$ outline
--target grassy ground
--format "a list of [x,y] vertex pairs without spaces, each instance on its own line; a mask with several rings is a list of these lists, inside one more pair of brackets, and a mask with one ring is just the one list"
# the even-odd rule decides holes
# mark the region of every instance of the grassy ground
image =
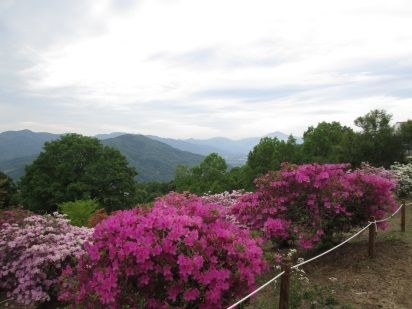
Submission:
[[[334,251],[302,267],[309,282],[302,278],[302,274],[294,274],[291,281],[290,308],[394,308],[401,309],[412,308],[412,204],[406,208],[406,233],[400,233],[400,212],[391,221],[391,227],[385,231],[379,230],[377,235],[375,257],[368,259],[368,229],[358,237]],[[254,308],[264,309],[277,308],[278,304],[278,290],[271,284],[263,290],[245,307],[249,309]],[[259,283],[263,283],[271,279],[278,271],[273,270],[260,278]]]

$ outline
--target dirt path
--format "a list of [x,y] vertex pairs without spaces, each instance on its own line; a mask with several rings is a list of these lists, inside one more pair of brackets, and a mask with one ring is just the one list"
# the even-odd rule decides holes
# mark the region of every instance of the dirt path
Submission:
[[412,308],[412,250],[408,243],[402,240],[396,239],[387,239],[383,240],[379,240],[376,245],[376,256],[373,260],[367,257],[367,247],[365,242],[348,245],[335,253],[316,263],[307,267],[306,269],[308,276],[313,282],[331,290],[340,304],[345,305],[350,308]]
[[[375,254],[373,259],[368,258],[367,233],[355,242],[348,244],[330,255],[307,267],[308,274],[313,277],[313,281],[323,286],[334,288],[334,293],[339,302],[351,308],[412,308],[412,205],[407,208],[406,233],[400,233],[400,215],[393,219],[391,223],[391,228],[387,231],[379,231],[377,236]],[[331,276],[337,279],[330,280]]]

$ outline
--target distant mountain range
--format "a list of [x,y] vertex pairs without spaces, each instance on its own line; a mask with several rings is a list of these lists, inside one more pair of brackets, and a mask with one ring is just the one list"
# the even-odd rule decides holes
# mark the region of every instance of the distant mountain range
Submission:
[[[236,140],[234,140],[222,137],[218,137],[207,139],[174,139],[148,135],[147,137],[154,139],[178,149],[202,155],[207,155],[213,152],[217,153],[225,159],[229,165],[236,166],[243,165],[246,161],[248,153],[260,142],[260,139],[266,136],[271,137],[275,137],[281,140],[287,140],[290,136],[278,131],[259,137],[254,137]],[[302,143],[304,141],[299,137],[295,137],[298,143]]]
[[[215,152],[224,157],[228,164],[234,166],[245,164],[249,152],[260,141],[261,137],[255,137],[237,140],[220,137],[208,139],[173,139],[147,135],[131,134],[120,132],[115,132],[108,134],[101,134],[94,136],[100,139],[103,144],[118,149],[138,171],[137,180],[142,181],[167,181],[173,179],[176,167],[180,165],[194,166],[201,162],[206,155]],[[24,173],[24,167],[35,159],[41,151],[45,141],[57,140],[61,135],[44,132],[33,132],[29,130],[7,131],[0,134],[0,169],[17,181]],[[265,136],[275,137],[285,141],[289,136],[281,132],[274,132]],[[302,143],[301,139],[297,137],[297,142]]]

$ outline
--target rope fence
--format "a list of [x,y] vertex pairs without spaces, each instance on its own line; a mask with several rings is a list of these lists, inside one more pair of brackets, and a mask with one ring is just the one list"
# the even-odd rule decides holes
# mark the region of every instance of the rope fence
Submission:
[[377,230],[377,223],[388,221],[391,219],[401,210],[401,232],[405,232],[405,208],[412,205],[412,203],[408,203],[402,202],[396,211],[386,218],[377,220],[373,217],[370,218],[367,225],[347,239],[330,249],[318,255],[291,267],[291,259],[287,255],[282,264],[282,272],[277,275],[255,290],[234,304],[226,309],[232,309],[234,308],[248,299],[277,279],[281,278],[281,282],[279,304],[279,309],[288,308],[289,280],[289,274],[292,269],[296,269],[325,255],[335,250],[344,244],[356,237],[369,228],[369,246],[368,251],[369,257],[374,257],[375,237]]

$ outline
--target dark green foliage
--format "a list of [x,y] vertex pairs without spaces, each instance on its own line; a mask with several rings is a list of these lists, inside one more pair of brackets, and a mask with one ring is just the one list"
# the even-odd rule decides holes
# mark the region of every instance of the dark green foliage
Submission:
[[79,200],[71,202],[65,202],[58,205],[58,208],[61,213],[65,214],[70,221],[72,225],[79,226],[79,227],[83,226],[87,226],[88,221],[94,212],[99,208],[99,204],[95,200],[89,199],[87,200]]
[[175,183],[176,191],[180,192],[187,191],[197,194],[203,194],[208,192],[213,193],[219,193],[231,189],[227,180],[227,170],[228,168],[225,160],[216,153],[211,153],[197,166],[190,169],[185,166],[178,166],[176,170]]
[[275,137],[265,137],[260,140],[259,144],[255,146],[248,156],[247,165],[249,168],[249,178],[250,182],[259,175],[262,175],[271,170],[279,170],[282,162],[299,163],[302,161],[301,154],[301,145],[296,144],[296,139],[290,136],[287,141],[280,140]]
[[190,167],[200,163],[204,157],[199,155],[179,150],[171,147],[163,143],[153,140],[142,135],[135,135],[127,134],[118,137],[105,140],[102,143],[117,149],[127,158],[131,166],[134,166],[139,172],[138,180],[146,182],[155,181],[166,182],[173,179],[178,165],[185,165]]
[[341,125],[337,122],[328,123],[324,122],[319,123],[315,128],[311,126],[304,134],[303,154],[305,162],[331,163],[350,163],[355,167],[359,166],[363,162],[368,162],[375,166],[381,166],[388,167],[395,162],[403,162],[405,157],[405,151],[407,148],[407,137],[402,137],[401,131],[397,132],[390,123],[392,116],[381,110],[373,110],[353,122],[362,130],[356,133],[351,129]]
[[407,122],[402,123],[400,127],[396,133],[398,133],[399,134],[407,156],[412,156],[412,120],[405,121]]
[[303,137],[304,139],[303,148],[304,158],[305,162],[328,163],[332,163],[347,162],[344,154],[346,150],[342,145],[343,141],[348,138],[353,134],[353,130],[351,128],[343,126],[338,122],[326,123],[328,122],[321,122],[316,127],[310,126],[305,132]]
[[11,204],[13,196],[16,192],[16,187],[12,179],[2,172],[0,170],[0,209],[9,207]]
[[243,189],[247,191],[251,191],[255,190],[255,186],[253,184],[252,173],[250,168],[247,164],[243,166],[237,167],[232,168],[226,175],[226,182],[229,189],[230,190],[241,190]]
[[395,162],[403,162],[405,155],[405,148],[402,142],[400,135],[396,133],[394,128],[389,124],[392,117],[383,110],[373,110],[362,117],[358,117],[355,121],[355,125],[361,128],[363,130],[355,136],[354,143],[355,150],[354,153],[355,157],[351,161],[358,165],[363,161],[371,164],[375,166],[379,166],[388,167]]
[[32,164],[26,167],[26,173],[20,183],[23,205],[36,212],[52,212],[56,210],[58,204],[65,202],[86,199],[95,199],[108,211],[129,207],[133,199],[134,189],[134,177],[136,173],[135,169],[128,166],[127,160],[115,149],[101,145],[98,139],[74,134],[68,134],[55,141],[45,143],[44,150]]
[[165,195],[170,192],[175,190],[175,186],[173,181],[169,182],[152,182],[136,183],[136,190],[134,204],[144,204],[152,202],[158,197]]

